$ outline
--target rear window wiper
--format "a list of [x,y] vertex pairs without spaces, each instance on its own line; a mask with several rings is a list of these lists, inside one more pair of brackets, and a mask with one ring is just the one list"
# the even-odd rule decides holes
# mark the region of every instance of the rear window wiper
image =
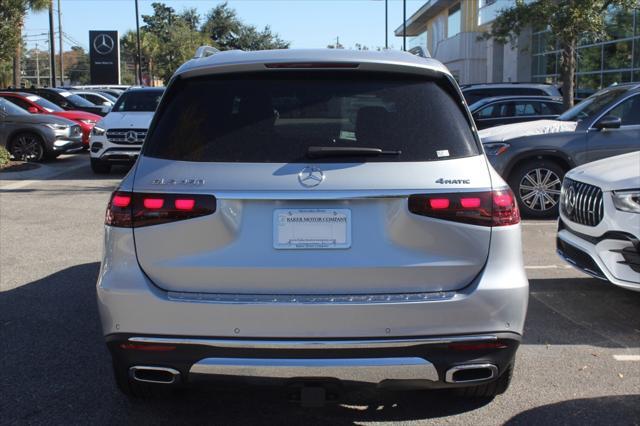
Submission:
[[309,146],[307,150],[307,157],[311,158],[328,157],[337,157],[360,156],[370,156],[393,155],[399,155],[403,152],[399,150],[384,150],[380,148],[360,147],[335,147],[313,146]]

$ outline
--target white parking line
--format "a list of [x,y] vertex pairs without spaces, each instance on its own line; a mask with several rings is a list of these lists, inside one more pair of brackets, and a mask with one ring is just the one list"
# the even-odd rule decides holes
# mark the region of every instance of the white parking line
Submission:
[[617,361],[633,361],[640,362],[640,355],[633,355],[623,354],[615,355],[614,353],[613,358]]

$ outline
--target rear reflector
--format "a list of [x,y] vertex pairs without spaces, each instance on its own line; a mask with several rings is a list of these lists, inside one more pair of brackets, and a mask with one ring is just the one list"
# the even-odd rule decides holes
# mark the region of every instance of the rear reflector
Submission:
[[408,203],[409,210],[414,214],[446,220],[484,226],[505,226],[520,223],[520,214],[513,194],[509,188],[501,190],[474,193],[422,194],[410,195]]
[[105,218],[105,224],[111,226],[132,228],[166,223],[209,215],[216,211],[216,199],[213,195],[191,194],[150,194],[116,191],[109,202]]
[[121,349],[130,350],[144,351],[155,352],[163,352],[175,350],[176,346],[165,345],[147,344],[126,343],[122,343],[120,346]]
[[477,351],[481,350],[504,349],[509,346],[499,341],[498,342],[480,343],[452,343],[448,345],[449,349],[457,351]]

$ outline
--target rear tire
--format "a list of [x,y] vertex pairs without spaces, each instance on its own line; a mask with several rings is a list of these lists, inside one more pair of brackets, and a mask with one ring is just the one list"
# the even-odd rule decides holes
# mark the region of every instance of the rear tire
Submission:
[[491,382],[476,386],[472,386],[453,389],[456,396],[467,398],[492,398],[507,391],[508,388],[512,379],[514,366],[511,363],[505,372],[497,379]]
[[553,161],[544,159],[529,161],[520,166],[511,173],[508,183],[516,197],[520,211],[525,216],[544,219],[558,217],[558,212],[561,184],[566,171],[563,167]]
[[100,160],[95,158],[91,158],[90,161],[92,171],[97,174],[108,174],[111,170],[111,165],[104,162]]

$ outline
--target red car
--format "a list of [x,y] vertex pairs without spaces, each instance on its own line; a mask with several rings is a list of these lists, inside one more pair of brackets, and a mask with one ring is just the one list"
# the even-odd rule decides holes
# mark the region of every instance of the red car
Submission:
[[85,149],[89,148],[89,136],[94,126],[102,117],[98,115],[83,111],[71,110],[67,111],[47,100],[34,94],[21,92],[0,92],[0,97],[5,99],[33,114],[51,114],[77,122],[80,126],[82,130],[82,142]]

